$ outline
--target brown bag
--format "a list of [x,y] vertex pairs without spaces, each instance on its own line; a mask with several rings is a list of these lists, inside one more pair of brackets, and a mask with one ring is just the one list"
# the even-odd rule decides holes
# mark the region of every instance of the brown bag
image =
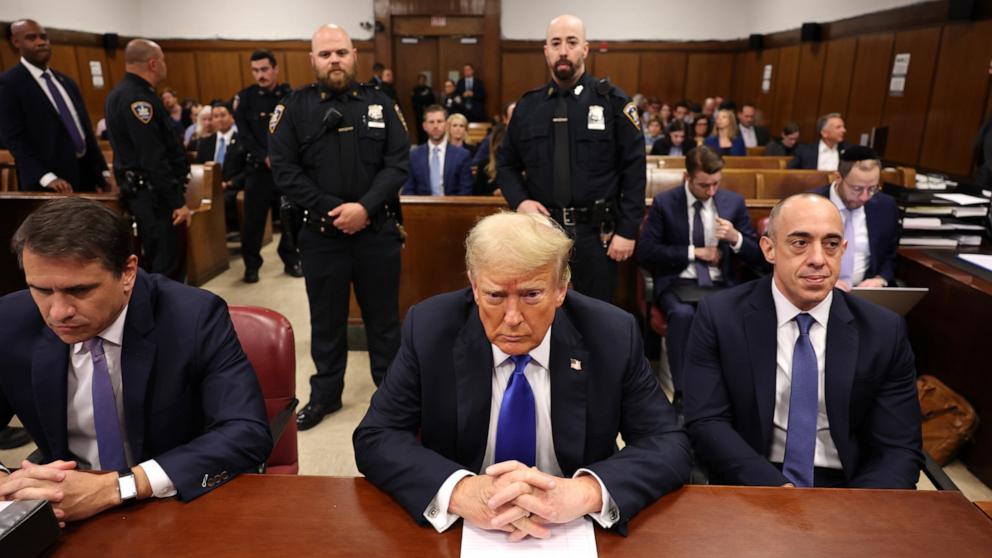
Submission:
[[946,465],[965,442],[971,439],[978,426],[978,418],[973,408],[962,396],[955,392],[935,377],[928,375],[920,375],[917,380],[918,396],[923,418],[922,429],[924,450],[941,466]]

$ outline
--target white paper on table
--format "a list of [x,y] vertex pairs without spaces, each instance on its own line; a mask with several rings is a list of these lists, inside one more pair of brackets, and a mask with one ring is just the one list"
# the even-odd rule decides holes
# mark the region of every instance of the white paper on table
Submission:
[[972,205],[989,203],[989,200],[985,198],[965,194],[953,193],[940,193],[938,194],[934,194],[934,197],[953,202],[960,205]]
[[518,542],[507,541],[508,533],[496,530],[485,530],[467,523],[463,527],[461,558],[502,558],[507,555],[527,557],[598,558],[593,523],[584,517],[565,524],[550,526],[551,536],[547,539],[538,539],[530,537]]
[[12,501],[0,501],[0,512],[1,512],[7,507],[14,502]]
[[989,271],[992,271],[992,255],[978,254],[959,254],[958,257],[973,264],[981,267]]

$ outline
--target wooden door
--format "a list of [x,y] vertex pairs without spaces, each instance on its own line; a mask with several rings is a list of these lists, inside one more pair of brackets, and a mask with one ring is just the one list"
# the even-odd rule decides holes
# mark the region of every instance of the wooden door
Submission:
[[413,111],[411,98],[413,89],[417,82],[418,75],[424,73],[429,76],[428,83],[438,96],[444,79],[439,76],[438,63],[438,37],[396,37],[394,47],[394,86],[396,90],[399,103],[409,128],[411,142],[416,141],[416,129],[418,125]]
[[441,36],[437,45],[439,49],[438,56],[439,63],[438,70],[438,90],[442,86],[445,79],[451,79],[456,83],[461,76],[465,64],[472,64],[475,69],[475,77],[483,83],[486,88],[486,114],[490,115],[499,109],[492,109],[491,98],[497,92],[490,90],[490,83],[482,66],[483,56],[481,37],[455,36]]

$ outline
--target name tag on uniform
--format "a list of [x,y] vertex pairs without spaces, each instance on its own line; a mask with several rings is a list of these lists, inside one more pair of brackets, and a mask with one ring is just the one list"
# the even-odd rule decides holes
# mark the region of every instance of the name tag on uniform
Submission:
[[594,130],[605,130],[604,107],[597,105],[589,106],[587,121],[587,129]]
[[376,104],[369,105],[367,114],[368,120],[367,125],[371,128],[385,128],[385,125],[382,105]]

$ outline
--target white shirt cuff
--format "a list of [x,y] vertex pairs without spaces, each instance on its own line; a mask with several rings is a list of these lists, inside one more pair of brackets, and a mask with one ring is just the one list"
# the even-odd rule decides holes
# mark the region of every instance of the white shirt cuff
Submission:
[[49,184],[59,178],[52,172],[48,172],[40,178],[39,182],[42,187],[48,188]]
[[739,252],[742,246],[743,242],[743,236],[738,230],[738,239],[731,247],[733,251],[735,254]]
[[161,498],[173,497],[177,492],[172,481],[158,463],[154,460],[148,460],[138,465],[144,470],[150,484],[152,491],[154,497]]
[[587,474],[593,476],[600,486],[602,503],[602,507],[599,513],[591,513],[587,515],[605,529],[611,528],[619,519],[619,510],[602,480],[592,471],[588,469],[582,468],[577,470],[573,477],[574,478]]
[[693,245],[689,245],[688,248],[688,258],[689,262],[691,262],[695,261],[695,255],[694,251],[695,247]]
[[441,486],[437,493],[423,513],[424,516],[439,533],[443,532],[453,525],[461,516],[448,512],[449,503],[454,489],[457,483],[464,478],[470,476],[475,476],[475,474],[467,470],[462,469],[451,474],[448,478]]
[[11,471],[7,468],[1,463],[0,464],[0,472],[6,473],[7,474],[11,474]]

